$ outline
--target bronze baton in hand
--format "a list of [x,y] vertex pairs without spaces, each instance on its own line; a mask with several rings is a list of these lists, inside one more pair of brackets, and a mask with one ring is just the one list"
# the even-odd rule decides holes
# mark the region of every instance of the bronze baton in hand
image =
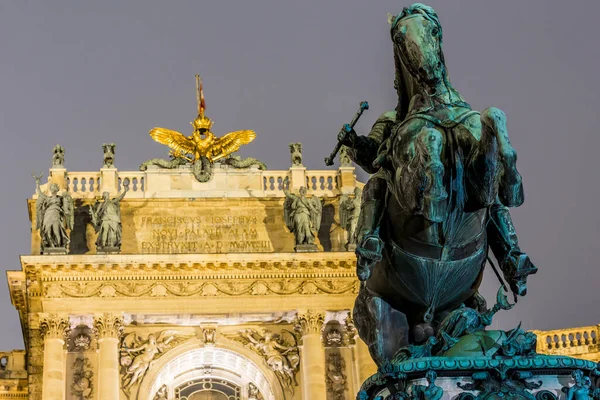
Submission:
[[[343,130],[346,132],[350,132],[353,128],[362,114],[364,110],[369,110],[369,105],[367,101],[360,102],[360,107],[350,124],[344,125]],[[334,159],[342,146],[342,142],[338,140],[337,144],[333,151],[329,156],[325,158],[325,163],[328,167],[334,164]]]

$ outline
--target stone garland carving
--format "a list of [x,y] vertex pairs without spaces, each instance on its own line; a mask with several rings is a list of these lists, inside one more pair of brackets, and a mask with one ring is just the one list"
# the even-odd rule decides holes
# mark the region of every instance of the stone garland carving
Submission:
[[154,362],[166,352],[170,349],[194,336],[193,333],[175,330],[164,330],[159,332],[149,334],[145,340],[135,332],[130,333],[125,336],[122,341],[120,351],[120,359],[122,379],[122,387],[125,394],[129,396],[134,385],[139,384]]
[[98,235],[96,242],[97,252],[102,253],[106,252],[109,253],[119,252],[121,247],[122,233],[120,203],[125,196],[129,189],[128,181],[123,182],[124,191],[112,200],[108,192],[103,192],[103,202],[97,201],[94,206],[89,209],[91,220],[95,230]]
[[264,398],[257,387],[252,383],[249,383],[248,388],[248,400],[264,400]]
[[327,392],[331,394],[331,399],[336,400],[345,400],[345,393],[347,389],[347,378],[345,374],[346,365],[345,361],[341,355],[337,353],[332,353],[327,356],[326,363],[326,382]]
[[71,394],[79,399],[87,400],[93,398],[93,368],[88,358],[83,355],[79,355],[74,362],[72,369],[73,369],[73,378],[71,388]]
[[323,204],[323,200],[316,196],[308,198],[306,195],[307,190],[304,186],[299,189],[299,194],[297,195],[288,191],[289,183],[289,179],[287,176],[284,181],[284,187],[283,191],[286,198],[283,205],[284,214],[284,218],[287,228],[294,234],[295,240],[295,250],[299,252],[317,251],[317,247],[314,243],[321,224]]
[[290,143],[289,148],[290,148],[291,158],[291,162],[293,167],[299,167],[303,166],[302,161],[302,144],[300,143]]
[[97,338],[121,338],[124,328],[123,322],[123,318],[119,316],[108,313],[104,313],[103,315],[99,316],[94,319],[94,332]]
[[356,187],[354,191],[354,195],[351,197],[345,194],[341,196],[339,207],[340,225],[347,233],[347,239],[346,248],[351,251],[355,250],[356,246],[356,230],[359,218],[361,207],[362,190],[360,188]]
[[68,317],[55,314],[51,314],[47,315],[41,315],[39,324],[40,334],[44,339],[60,339],[66,342],[71,330],[70,325],[70,321]]
[[246,347],[252,350],[263,358],[266,364],[275,374],[284,388],[294,394],[294,387],[298,385],[296,378],[296,374],[299,369],[300,358],[297,340],[296,336],[291,332],[284,329],[281,334],[276,334],[266,329],[262,330],[262,334],[252,329],[241,330],[237,335],[228,335],[231,339],[241,343]]
[[105,143],[102,145],[103,153],[103,167],[106,168],[113,168],[114,166],[114,161],[116,144],[114,143]]
[[45,296],[49,298],[72,297],[80,298],[95,297],[140,297],[144,296],[155,297],[169,297],[212,296],[223,295],[227,296],[254,295],[283,295],[300,294],[305,295],[358,293],[359,282],[348,279],[343,279],[284,279],[276,281],[257,280],[230,282],[219,282],[213,281],[197,283],[186,282],[161,282],[147,283],[135,282],[131,283],[111,282],[74,282],[52,283],[46,284]]
[[53,150],[52,165],[53,168],[64,168],[64,159],[65,151],[63,147],[59,145],[56,145]]

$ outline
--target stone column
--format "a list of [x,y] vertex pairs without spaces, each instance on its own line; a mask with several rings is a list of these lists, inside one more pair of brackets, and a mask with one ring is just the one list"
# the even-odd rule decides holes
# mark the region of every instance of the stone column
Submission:
[[44,358],[43,371],[42,394],[42,399],[55,400],[61,400],[65,399],[66,387],[66,352],[64,345],[70,331],[70,325],[69,318],[65,316],[54,314],[42,314],[40,317],[40,332],[44,342]]
[[97,338],[99,348],[98,353],[98,386],[102,392],[103,398],[110,399],[118,399],[120,395],[119,358],[119,340],[123,330],[123,318],[109,313],[105,313],[102,315],[96,316],[94,320],[94,328]]
[[320,312],[307,311],[303,313],[299,313],[295,321],[295,328],[301,335],[302,339],[301,346],[301,360],[303,389],[303,399],[308,400],[326,400],[325,369],[325,352],[322,339],[322,331],[325,314]]

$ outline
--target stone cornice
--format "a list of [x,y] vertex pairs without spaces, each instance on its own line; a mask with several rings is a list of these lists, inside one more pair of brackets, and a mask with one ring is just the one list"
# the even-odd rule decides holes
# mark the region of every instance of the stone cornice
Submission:
[[[231,254],[123,255],[110,255],[21,256],[22,271],[26,274],[21,274],[17,271],[8,271],[12,278],[11,291],[19,286],[18,282],[26,277],[31,281],[51,282],[70,281],[83,281],[130,280],[156,280],[197,279],[206,280],[308,278],[353,278],[355,274],[355,255],[349,252],[321,252],[319,253],[275,253]],[[31,287],[29,294],[33,293]]]

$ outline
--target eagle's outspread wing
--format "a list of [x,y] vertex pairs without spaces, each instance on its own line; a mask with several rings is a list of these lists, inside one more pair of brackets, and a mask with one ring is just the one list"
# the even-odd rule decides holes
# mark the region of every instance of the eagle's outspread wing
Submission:
[[155,127],[149,133],[152,138],[159,143],[166,145],[177,153],[184,154],[194,154],[195,150],[195,146],[194,142],[177,131],[171,130],[165,128]]
[[251,130],[241,130],[228,133],[220,138],[216,138],[214,144],[212,151],[213,156],[211,160],[215,161],[225,157],[239,150],[241,146],[249,143],[256,138],[256,133]]

